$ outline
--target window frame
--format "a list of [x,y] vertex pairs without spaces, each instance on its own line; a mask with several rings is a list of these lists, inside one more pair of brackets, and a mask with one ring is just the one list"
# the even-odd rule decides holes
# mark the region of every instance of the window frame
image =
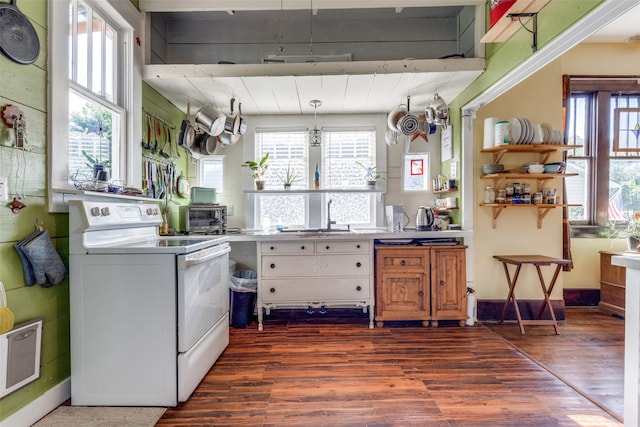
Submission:
[[[135,42],[141,38],[143,23],[143,16],[131,3],[114,0],[99,1],[95,0],[82,0],[100,13],[103,19],[118,32],[116,53],[119,66],[115,78],[118,83],[118,90],[113,93],[114,101],[124,112],[121,129],[118,164],[118,169],[112,173],[129,186],[139,187],[141,182],[141,146],[138,139],[141,134],[141,115],[136,113],[142,110],[142,47]],[[50,212],[68,212],[67,193],[78,193],[68,181],[69,91],[73,84],[69,78],[69,2],[64,3],[66,7],[61,7],[60,3],[49,1],[48,6],[48,27],[49,31],[48,44],[48,104],[47,108],[48,130],[48,199]]]
[[[567,161],[573,158],[586,160],[587,164],[592,170],[586,176],[588,188],[587,201],[588,205],[584,207],[587,219],[578,221],[574,220],[569,221],[572,227],[592,227],[607,228],[610,222],[608,217],[609,197],[609,185],[597,185],[603,182],[609,182],[610,176],[610,161],[617,159],[632,158],[637,157],[627,155],[615,157],[610,157],[610,136],[613,131],[610,127],[614,120],[610,115],[610,105],[612,94],[640,95],[636,82],[637,78],[619,76],[615,77],[607,76],[598,77],[576,76],[569,76],[569,95],[571,99],[575,95],[586,95],[590,97],[590,104],[587,111],[587,120],[591,123],[588,127],[583,149],[585,154],[581,156],[573,156],[567,153]],[[572,106],[571,100],[568,100],[567,106]],[[570,124],[567,119],[566,132]]]

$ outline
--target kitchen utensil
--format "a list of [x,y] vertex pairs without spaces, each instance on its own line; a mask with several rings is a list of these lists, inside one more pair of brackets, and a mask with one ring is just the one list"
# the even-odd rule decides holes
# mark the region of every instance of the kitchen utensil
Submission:
[[416,231],[426,231],[431,229],[434,223],[434,215],[433,211],[430,207],[422,206],[417,209],[416,216]]
[[388,146],[389,145],[396,145],[398,142],[398,138],[400,134],[400,133],[392,129],[387,129],[385,133],[385,140]]
[[408,114],[408,110],[406,104],[400,104],[398,107],[390,112],[387,119],[388,128],[396,132],[401,132],[398,127],[398,123],[401,118]]
[[10,3],[0,3],[0,50],[6,57],[19,64],[26,65],[31,64],[36,61],[39,55],[40,47],[38,36],[33,26],[25,15],[16,7],[16,0],[11,0]]
[[204,131],[213,136],[217,136],[221,134],[225,127],[225,122],[226,116],[213,104],[207,104],[200,108],[200,109],[195,116],[195,121]]
[[405,135],[412,135],[419,130],[419,121],[417,116],[410,113],[410,97],[407,97],[407,114],[401,117],[397,123],[398,130]]
[[443,129],[446,129],[448,122],[448,107],[445,101],[436,93],[432,101],[429,105],[425,110],[425,115],[428,123],[438,125],[443,127]]
[[239,125],[238,133],[243,135],[246,131],[247,127],[247,123],[245,119],[242,117],[241,106],[242,103],[238,103],[238,113],[240,122]]
[[188,181],[186,177],[181,173],[179,177],[177,179],[177,188],[178,196],[182,198],[189,198],[190,194],[190,186]]
[[537,174],[541,173],[546,172],[546,166],[541,164],[532,164],[528,166],[528,173]]
[[200,152],[203,154],[209,155],[214,154],[217,144],[217,138],[216,136],[206,135],[206,137],[201,141]]

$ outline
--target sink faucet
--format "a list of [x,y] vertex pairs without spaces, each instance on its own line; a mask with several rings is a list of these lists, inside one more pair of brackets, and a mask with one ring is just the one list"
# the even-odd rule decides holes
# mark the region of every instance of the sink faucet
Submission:
[[336,222],[334,219],[332,222],[331,217],[331,211],[330,207],[332,202],[332,199],[329,199],[327,206],[327,230],[331,230],[331,226],[332,224],[336,224]]

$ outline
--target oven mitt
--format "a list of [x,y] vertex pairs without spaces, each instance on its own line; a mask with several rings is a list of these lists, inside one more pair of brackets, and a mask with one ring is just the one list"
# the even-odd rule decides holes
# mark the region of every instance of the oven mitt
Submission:
[[14,246],[22,262],[24,279],[27,286],[31,286],[35,284],[35,278],[32,265],[28,258],[22,249],[22,246],[32,240],[43,232],[39,230],[31,234],[14,244]]
[[20,247],[31,263],[36,283],[45,287],[49,287],[60,283],[66,278],[66,268],[59,255],[54,248],[47,231],[43,232]]

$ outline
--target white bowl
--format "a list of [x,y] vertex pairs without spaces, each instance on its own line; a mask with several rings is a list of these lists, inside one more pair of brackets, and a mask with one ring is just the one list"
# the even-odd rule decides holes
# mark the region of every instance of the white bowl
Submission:
[[544,173],[544,169],[545,169],[544,165],[540,164],[533,164],[528,166],[528,173],[533,173],[535,174],[540,173]]

